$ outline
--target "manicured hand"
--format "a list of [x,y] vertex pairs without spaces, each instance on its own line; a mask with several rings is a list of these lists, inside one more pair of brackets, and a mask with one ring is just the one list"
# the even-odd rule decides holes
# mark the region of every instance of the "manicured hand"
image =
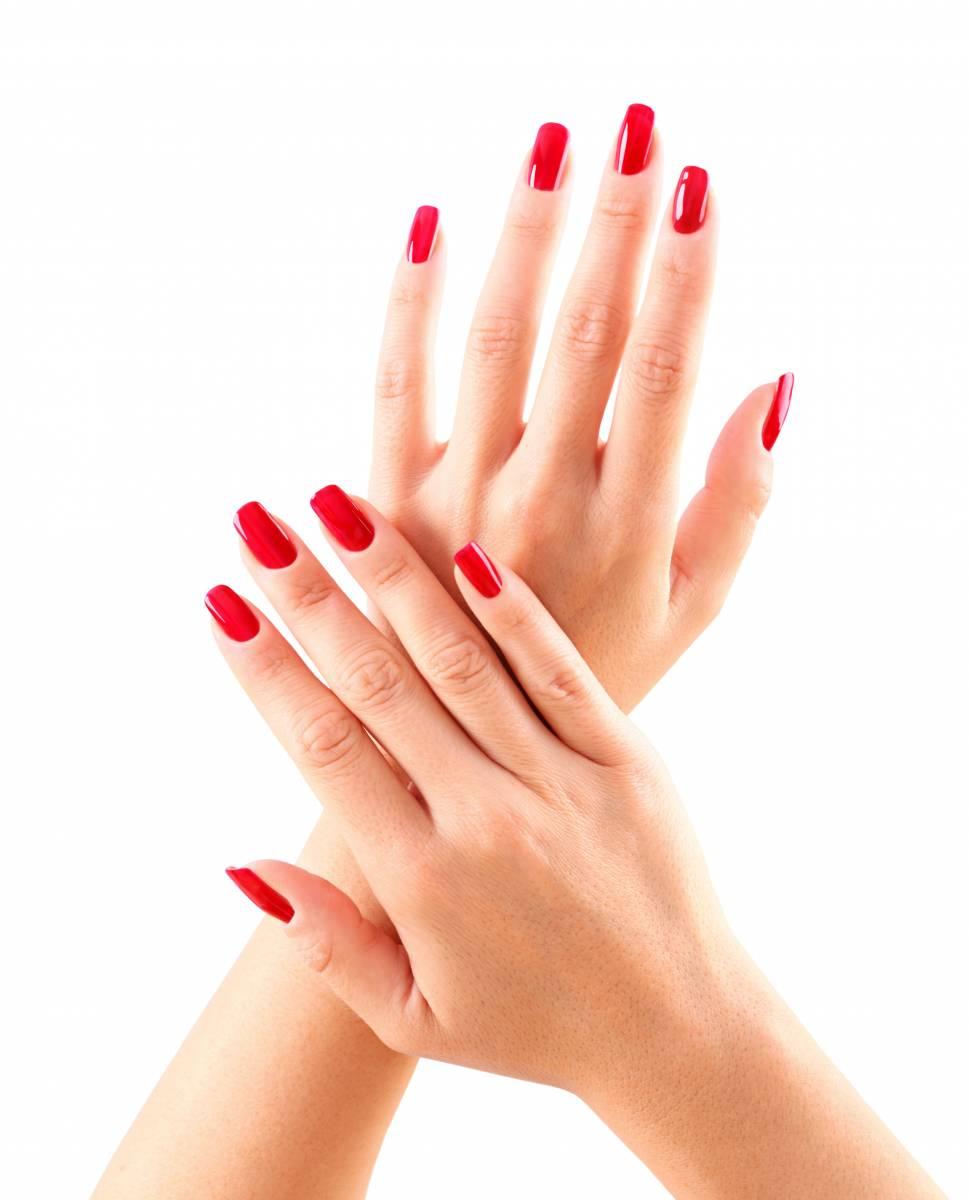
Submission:
[[[661,205],[662,162],[651,109],[636,103],[629,108],[608,157],[585,243],[562,302],[527,426],[523,416],[545,295],[570,192],[568,133],[561,125],[544,125],[518,173],[501,238],[473,318],[458,390],[456,418],[448,445],[438,445],[433,433],[433,344],[444,273],[445,246],[437,208],[420,208],[394,279],[378,372],[371,496],[455,595],[449,562],[453,548],[476,536],[534,587],[613,697],[627,710],[639,701],[720,610],[770,492],[772,449],[790,404],[793,376],[756,387],[728,421],[710,457],[706,482],[680,519],[678,512],[678,460],[697,375],[714,272],[717,208],[705,169],[685,167],[665,208]],[[618,373],[617,403],[607,442],[600,441],[600,425]],[[644,301],[639,304],[646,254],[658,217],[659,229]]]
[[[262,863],[235,877],[272,914],[287,920],[310,963],[391,1048],[566,1086],[581,1093],[621,1074],[630,1048],[608,1032],[643,1026],[649,1039],[669,1038],[700,996],[722,986],[731,944],[691,830],[661,764],[524,582],[505,563],[493,563],[474,543],[458,552],[455,582],[475,620],[465,613],[400,533],[370,506],[328,486],[313,500],[336,551],[394,631],[395,641],[378,632],[289,528],[275,524],[286,566],[252,568],[264,591],[329,685],[325,687],[267,619],[238,597],[219,596],[220,644],[234,672],[314,788],[335,813],[359,865],[397,932],[370,923],[343,892],[297,867]],[[374,746],[372,735],[414,783],[410,789]],[[489,637],[507,661],[515,678],[500,664]]]
[[[368,505],[328,486],[313,501],[338,553],[396,635],[387,639],[362,615],[297,537],[278,522],[262,528],[273,567],[251,564],[263,589],[330,686],[325,686],[263,614],[225,587],[209,598],[225,658],[318,795],[330,805],[370,886],[389,918],[368,919],[344,890],[296,866],[264,860],[229,872],[243,891],[283,924],[311,968],[393,1049],[556,1084],[583,1097],[676,1195],[703,1200],[756,1196],[809,1200],[836,1195],[938,1197],[941,1193],[833,1067],[743,953],[724,920],[689,823],[657,755],[618,708],[520,576],[472,543],[457,552],[455,584],[475,621],[459,606],[401,534]],[[371,739],[376,739],[412,782],[404,780]]]

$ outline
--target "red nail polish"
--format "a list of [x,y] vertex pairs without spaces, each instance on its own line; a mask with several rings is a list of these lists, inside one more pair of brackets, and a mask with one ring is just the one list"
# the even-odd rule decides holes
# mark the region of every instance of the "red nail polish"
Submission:
[[276,918],[284,923],[289,923],[294,915],[294,908],[283,896],[272,888],[253,871],[249,868],[228,868],[225,873],[255,905],[267,914]]
[[533,189],[547,191],[556,190],[560,184],[569,140],[569,130],[559,123],[546,123],[541,126],[537,133],[532,152],[528,173],[528,183]]
[[635,175],[642,171],[645,167],[652,139],[655,113],[649,106],[637,103],[628,107],[617,141],[614,166],[617,172],[626,175]]
[[454,554],[454,561],[471,584],[486,598],[492,598],[498,595],[502,588],[502,582],[499,572],[480,546],[472,540]]
[[249,641],[259,631],[259,619],[247,603],[232,589],[225,585],[217,585],[205,595],[205,606],[228,637],[237,642]]
[[777,381],[773,399],[762,429],[762,441],[766,450],[770,451],[776,442],[788,414],[792,396],[794,381],[793,373],[784,373]]
[[673,208],[673,227],[678,232],[686,234],[696,232],[703,224],[706,213],[709,178],[708,173],[705,169],[694,166],[687,166],[682,170],[675,193]]
[[437,207],[424,205],[417,209],[409,232],[406,255],[408,261],[415,264],[421,264],[427,261],[432,251],[439,219],[439,211]]
[[277,569],[291,565],[297,555],[296,547],[285,531],[260,502],[253,501],[242,506],[235,514],[234,526],[248,548],[262,565],[268,568]]
[[345,548],[352,551],[362,551],[372,543],[375,531],[368,519],[338,485],[328,485],[317,492],[311,500],[311,507],[333,537]]

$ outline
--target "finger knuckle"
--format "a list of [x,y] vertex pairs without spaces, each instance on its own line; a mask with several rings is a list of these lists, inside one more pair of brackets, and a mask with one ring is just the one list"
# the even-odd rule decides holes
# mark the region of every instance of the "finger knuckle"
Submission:
[[389,707],[400,701],[405,693],[407,678],[403,664],[399,657],[388,648],[369,647],[350,661],[341,674],[340,692],[352,709],[372,713]]
[[288,679],[293,669],[292,657],[290,653],[276,649],[267,649],[251,656],[248,663],[249,678],[257,685],[265,687],[275,685]]
[[380,402],[390,405],[413,399],[422,395],[426,384],[426,372],[424,367],[415,361],[403,358],[384,359],[379,365],[375,385],[376,398]]
[[566,304],[560,318],[560,345],[567,356],[576,360],[600,363],[617,353],[623,341],[626,321],[622,313],[610,303],[581,299]]
[[663,292],[670,294],[675,293],[677,303],[702,301],[707,285],[706,276],[688,256],[669,249],[657,259],[654,268],[658,276],[658,281]]
[[315,931],[300,940],[299,947],[300,953],[308,967],[315,973],[321,976],[327,976],[333,964],[333,940],[320,931]]
[[546,243],[555,237],[558,225],[554,215],[547,211],[547,206],[543,204],[537,206],[527,202],[533,198],[528,196],[525,203],[517,204],[509,211],[505,226],[505,233],[515,238],[531,242]]
[[599,201],[594,211],[594,219],[605,233],[628,232],[638,234],[647,232],[649,223],[647,209],[639,197],[626,197],[615,194],[606,194]]
[[397,555],[380,564],[375,570],[373,576],[373,584],[376,590],[386,593],[393,591],[400,587],[405,586],[413,580],[413,565],[402,555]]
[[752,526],[758,522],[770,500],[772,488],[769,479],[763,478],[758,478],[749,482],[740,501],[740,505],[747,522]]
[[537,633],[538,627],[537,613],[529,605],[522,603],[504,605],[497,622],[503,636],[524,640],[529,640]]
[[479,367],[518,362],[526,355],[530,337],[530,325],[524,318],[510,314],[481,314],[474,319],[469,335],[467,349],[468,358]]
[[556,704],[566,704],[577,706],[585,702],[587,693],[580,674],[572,664],[560,659],[549,663],[539,677],[537,688],[543,699]]
[[473,637],[463,637],[456,639],[450,639],[432,651],[427,664],[427,675],[432,684],[447,692],[461,694],[478,691],[488,686],[493,677],[491,660],[483,644]]
[[359,728],[351,715],[341,708],[332,705],[324,707],[317,706],[297,716],[294,731],[295,741],[304,765],[317,770],[331,771],[338,768],[342,769],[352,765],[359,755],[362,743]]
[[293,612],[301,615],[318,611],[320,607],[329,603],[338,594],[338,589],[332,580],[325,576],[316,575],[309,577],[295,579],[291,584],[287,597],[287,606]]
[[685,353],[672,342],[650,338],[635,342],[629,350],[626,366],[635,392],[646,400],[663,402],[675,395],[682,388],[687,368]]
[[415,309],[419,310],[427,306],[429,297],[426,287],[419,283],[415,283],[407,274],[400,274],[395,280],[390,294],[389,305],[391,309],[409,311]]

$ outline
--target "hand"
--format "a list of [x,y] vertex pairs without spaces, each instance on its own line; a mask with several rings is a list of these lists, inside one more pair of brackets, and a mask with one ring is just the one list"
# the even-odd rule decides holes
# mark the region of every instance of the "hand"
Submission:
[[[698,846],[661,764],[520,578],[472,544],[459,551],[457,585],[478,625],[462,612],[405,540],[372,509],[329,487],[315,501],[341,557],[388,621],[401,645],[383,637],[349,601],[303,545],[278,525],[294,554],[287,565],[255,572],[278,610],[332,686],[327,689],[265,618],[225,588],[211,600],[230,665],[310,782],[332,805],[372,890],[396,926],[396,933],[369,921],[342,890],[298,867],[266,861],[229,873],[254,901],[284,923],[314,970],[391,1048],[558,1084],[585,1098],[676,1195],[697,1197],[940,1196],[938,1189],[829,1063],[733,940],[714,895]],[[489,633],[526,692],[522,695],[480,632]],[[367,735],[369,730],[414,782],[406,785]]]
[[[687,167],[662,218],[645,300],[636,313],[648,242],[657,219],[662,172],[659,138],[652,136],[652,110],[633,104],[606,165],[586,241],[559,312],[529,422],[522,417],[545,294],[571,187],[566,130],[544,125],[515,183],[502,236],[472,323],[459,388],[455,427],[446,447],[433,438],[433,336],[444,277],[444,242],[435,208],[420,209],[393,284],[378,372],[371,497],[456,596],[449,562],[452,548],[476,536],[534,587],[613,697],[627,710],[634,706],[713,619],[724,601],[771,490],[771,448],[790,403],[792,376],[755,388],[728,422],[711,455],[706,484],[677,523],[679,454],[697,373],[714,270],[718,210],[704,170]],[[604,409],[621,366],[615,414],[607,443],[598,439]]]
[[[396,935],[369,922],[342,892],[299,868],[265,864],[256,869],[298,912],[291,927],[331,986],[392,1048],[557,1084],[587,1095],[628,1068],[629,1035],[661,1045],[688,1024],[698,996],[719,992],[733,968],[732,944],[688,824],[660,762],[522,581],[504,564],[495,567],[473,546],[457,556],[473,584],[459,574],[460,593],[524,687],[527,701],[476,625],[456,604],[402,536],[373,509],[330,487],[315,500],[337,552],[391,626],[404,651],[374,629],[302,544],[286,530],[295,557],[283,568],[252,567],[258,581],[333,690],[325,688],[263,616],[239,607],[254,634],[243,641],[218,638],[232,668],[317,792],[331,804],[368,882],[396,928]],[[420,799],[397,778],[364,731],[376,738],[419,789]],[[669,1088],[656,1079],[653,1104],[669,1103]]]

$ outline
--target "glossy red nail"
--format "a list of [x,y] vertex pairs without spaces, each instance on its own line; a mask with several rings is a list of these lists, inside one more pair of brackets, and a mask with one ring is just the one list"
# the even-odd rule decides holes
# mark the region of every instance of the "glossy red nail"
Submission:
[[673,226],[676,231],[685,234],[696,232],[703,224],[706,213],[709,179],[708,172],[700,167],[688,166],[682,169],[674,196],[673,213]]
[[417,209],[409,232],[406,255],[408,261],[415,264],[421,264],[427,261],[432,251],[439,219],[439,211],[437,207],[424,205]]
[[294,916],[294,908],[282,895],[272,888],[259,876],[249,868],[228,868],[225,873],[253,903],[264,912],[288,924]]
[[249,641],[259,631],[259,620],[255,613],[246,602],[232,589],[225,585],[217,585],[205,595],[205,606],[228,637],[237,642]]
[[794,374],[786,373],[779,377],[776,385],[773,399],[762,429],[762,441],[766,450],[770,451],[776,442],[788,414],[792,396],[794,381]]
[[569,130],[559,123],[546,123],[541,126],[535,138],[528,173],[528,183],[533,189],[547,191],[556,190],[561,181],[569,139]]
[[260,502],[252,501],[242,506],[235,514],[234,526],[248,548],[262,565],[268,568],[277,569],[291,565],[297,555],[296,547],[286,532]]
[[644,104],[636,103],[628,107],[616,144],[615,161],[615,170],[621,174],[632,175],[640,173],[645,167],[652,139],[655,115],[653,110]]
[[499,572],[480,546],[472,540],[454,554],[454,561],[471,584],[486,598],[492,598],[498,595],[502,588],[502,582]]
[[345,548],[352,551],[362,551],[372,543],[375,531],[369,520],[338,485],[328,485],[317,492],[311,500],[311,506],[330,534]]

